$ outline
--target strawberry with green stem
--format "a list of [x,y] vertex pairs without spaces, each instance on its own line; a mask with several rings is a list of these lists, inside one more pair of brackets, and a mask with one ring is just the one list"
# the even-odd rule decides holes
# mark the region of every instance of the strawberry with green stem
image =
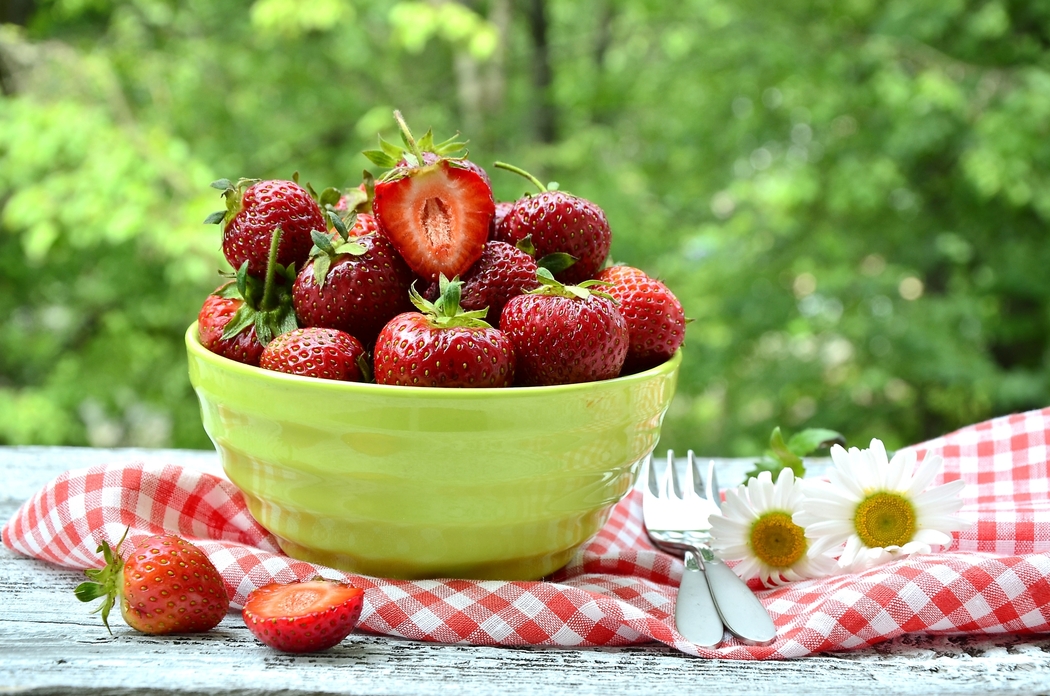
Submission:
[[376,234],[352,237],[344,225],[335,235],[315,233],[311,259],[303,267],[296,278],[292,290],[293,305],[300,321],[307,326],[331,328],[346,332],[366,346],[371,346],[379,332],[388,321],[398,314],[413,309],[409,297],[409,288],[414,278],[412,272],[390,242],[383,236]]
[[99,612],[108,631],[112,634],[108,620],[113,605],[119,605],[124,620],[131,627],[143,633],[162,634],[204,632],[215,627],[227,613],[230,602],[223,580],[214,565],[199,548],[175,535],[163,534],[148,537],[139,542],[124,561],[120,552],[127,535],[126,531],[114,549],[104,539],[98,548],[105,562],[104,568],[84,571],[90,579],[75,588],[76,597],[85,603],[101,598],[102,602],[94,611]]
[[629,345],[627,325],[611,297],[600,289],[606,284],[596,281],[585,281],[579,285],[565,285],[555,280],[549,270],[541,267],[537,273],[538,288],[513,298],[507,302],[500,318],[500,328],[510,340],[517,356],[518,385],[528,386],[566,384],[612,379],[620,373]]
[[506,387],[513,383],[515,368],[515,354],[510,342],[504,334],[483,320],[487,310],[464,311],[460,305],[462,282],[457,279],[449,280],[441,275],[439,297],[435,302],[426,301],[412,286],[411,299],[419,311],[400,314],[386,325],[377,338],[374,354],[375,379],[377,383],[406,386],[445,387]]
[[258,279],[248,272],[249,261],[244,261],[234,275],[234,279],[220,287],[206,300],[198,317],[198,336],[202,345],[213,352],[247,364],[257,365],[263,348],[276,336],[296,328],[297,324],[289,288],[294,278],[294,267],[281,265],[277,260],[282,231],[280,227],[273,229],[265,278],[261,286]]
[[554,188],[556,184],[545,186],[536,177],[517,167],[503,162],[496,162],[495,166],[515,173],[528,179],[540,190],[539,194],[527,194],[516,202],[497,230],[502,240],[513,244],[530,234],[538,256],[541,260],[551,254],[563,252],[576,260],[572,265],[554,272],[554,277],[565,283],[576,283],[593,278],[605,262],[611,246],[611,231],[603,209],[590,201]]
[[[441,275],[452,277],[464,274],[482,253],[495,210],[491,187],[472,162],[443,152],[451,146],[434,147],[429,131],[420,141],[416,141],[398,110],[394,115],[408,150],[404,151],[381,140],[381,150],[364,152],[377,165],[394,167],[376,182],[373,210],[382,233],[389,239],[411,269],[425,280],[434,281]],[[431,151],[435,149],[444,150],[441,154]]]
[[270,242],[274,230],[279,227],[284,231],[276,259],[283,266],[299,265],[305,261],[312,245],[311,232],[316,230],[325,231],[327,227],[324,213],[314,196],[295,181],[242,179],[234,183],[226,178],[210,184],[221,191],[227,203],[226,210],[214,213],[204,222],[223,224],[223,253],[232,267],[237,270],[247,261],[249,274],[261,277],[266,271]]

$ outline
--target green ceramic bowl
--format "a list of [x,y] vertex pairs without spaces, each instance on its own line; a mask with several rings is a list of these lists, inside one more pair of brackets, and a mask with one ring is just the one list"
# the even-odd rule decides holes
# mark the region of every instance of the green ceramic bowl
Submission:
[[440,389],[337,382],[293,376],[244,365],[211,353],[199,344],[196,323],[186,333],[190,379],[200,400],[204,427],[217,448],[227,476],[244,492],[252,515],[279,540],[283,551],[296,558],[373,576],[407,578],[537,579],[565,565],[576,548],[601,528],[613,507],[631,488],[641,460],[655,448],[663,418],[674,393],[682,353],[650,371],[606,381],[562,386],[494,389]]

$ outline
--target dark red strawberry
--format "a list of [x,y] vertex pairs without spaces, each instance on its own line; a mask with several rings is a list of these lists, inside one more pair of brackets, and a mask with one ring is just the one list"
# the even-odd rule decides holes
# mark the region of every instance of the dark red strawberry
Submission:
[[325,379],[357,382],[366,381],[370,373],[364,348],[358,339],[344,332],[334,329],[315,327],[307,327],[293,330],[278,336],[268,344],[262,353],[259,364],[261,368],[292,374]]
[[395,315],[413,309],[409,297],[409,289],[414,276],[387,238],[375,234],[358,237],[349,237],[345,240],[335,237],[319,236],[316,254],[300,271],[293,287],[292,294],[296,314],[303,325],[338,329],[352,335],[366,346],[371,346],[382,327]]
[[651,368],[668,360],[684,341],[686,319],[682,306],[673,293],[661,282],[650,277],[641,270],[627,266],[613,266],[600,271],[596,279],[611,284],[604,290],[617,300],[619,309],[627,323],[629,334],[629,346],[623,372],[635,372]]
[[428,157],[414,139],[399,112],[394,112],[410,150],[401,167],[391,152],[369,151],[365,153],[377,163],[394,167],[376,183],[373,210],[382,233],[390,240],[411,269],[424,279],[433,281],[443,274],[451,278],[465,273],[480,256],[489,231],[495,207],[490,186],[474,166],[460,159],[439,155]]
[[319,577],[314,580],[284,584],[272,583],[256,589],[248,595],[242,614],[246,627],[264,644],[281,651],[293,653],[315,652],[330,648],[341,642],[352,632],[358,621],[363,607],[364,591],[342,582],[323,579]]
[[514,244],[530,234],[538,259],[559,252],[569,254],[577,260],[574,264],[554,274],[557,279],[565,283],[576,283],[593,278],[605,262],[611,245],[611,233],[605,214],[599,206],[587,200],[559,190],[550,190],[532,175],[514,166],[497,161],[496,166],[523,175],[541,190],[536,196],[527,194],[516,202],[512,210],[504,221],[505,233],[499,238]]
[[222,190],[227,202],[227,210],[213,214],[206,222],[223,223],[223,253],[233,269],[239,269],[243,263],[248,262],[248,273],[260,277],[266,272],[270,243],[274,230],[279,227],[282,231],[281,243],[277,253],[276,262],[284,266],[294,265],[298,266],[305,262],[312,246],[311,232],[327,230],[325,215],[321,208],[308,191],[292,181],[242,179],[235,184],[226,179],[215,182],[211,186]]
[[537,275],[541,285],[538,289],[510,299],[505,306],[500,321],[500,328],[509,337],[517,356],[517,384],[525,386],[563,384],[595,381],[613,378],[619,374],[626,356],[629,342],[627,324],[611,299],[599,291],[589,290],[595,282],[587,280],[579,286],[565,286],[555,281],[548,270],[541,268]]
[[222,295],[231,284],[227,284],[219,288],[206,298],[198,316],[198,334],[201,345],[212,352],[244,364],[258,365],[264,346],[259,342],[254,326],[250,326],[230,337],[224,339],[224,331],[231,320],[245,302],[238,297],[226,297]]
[[429,303],[412,288],[412,301],[421,312],[407,312],[392,319],[379,334],[374,351],[375,378],[377,383],[407,386],[446,387],[506,387],[513,383],[515,367],[514,351],[505,335],[482,320],[483,311],[463,312],[459,304],[461,281],[449,281],[442,276],[440,294],[437,302]]
[[131,627],[143,633],[160,634],[203,632],[215,627],[227,613],[230,603],[224,583],[216,568],[199,548],[177,536],[165,534],[146,538],[136,544],[125,562],[120,553],[124,538],[112,550],[105,540],[97,547],[107,565],[100,569],[89,569],[86,573],[90,579],[77,587],[74,594],[84,602],[103,597],[103,603],[97,608],[107,629],[109,613],[115,603],[119,603],[124,620]]
[[488,310],[484,318],[497,324],[503,307],[510,298],[537,287],[536,273],[538,268],[532,256],[524,250],[503,242],[488,241],[482,255],[463,278],[461,305],[466,310]]
[[507,224],[508,215],[512,212],[516,202],[499,202],[495,204],[495,210],[492,224],[490,232],[490,239],[515,245],[518,240],[512,240]]

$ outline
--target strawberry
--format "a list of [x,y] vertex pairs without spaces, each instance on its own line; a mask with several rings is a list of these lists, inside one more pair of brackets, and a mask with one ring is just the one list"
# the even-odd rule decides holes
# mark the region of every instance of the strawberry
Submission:
[[357,382],[366,381],[365,376],[370,374],[364,348],[358,340],[349,334],[335,329],[310,327],[292,330],[277,337],[266,346],[261,355],[259,366],[266,369],[292,374],[326,379]]
[[229,283],[219,288],[206,298],[198,316],[198,332],[200,344],[209,350],[232,360],[251,365],[258,365],[264,346],[259,342],[254,326],[250,326],[230,337],[224,339],[224,330],[234,316],[245,302],[239,297],[226,297],[222,295],[229,287]]
[[395,315],[413,309],[409,297],[409,288],[414,276],[387,238],[377,235],[341,238],[317,234],[314,256],[300,271],[292,289],[293,302],[299,319],[304,325],[338,329],[353,336],[367,346],[371,346],[382,327]]
[[378,335],[374,354],[375,378],[378,383],[408,386],[447,387],[506,387],[513,383],[515,364],[514,351],[505,335],[482,320],[484,310],[464,312],[459,303],[462,282],[456,279],[449,281],[442,275],[440,281],[440,295],[435,303],[425,300],[412,288],[411,293],[412,301],[421,311],[403,313],[391,320]]
[[594,281],[586,281],[578,286],[566,286],[556,281],[547,269],[541,267],[537,274],[540,288],[513,298],[506,303],[500,319],[500,327],[513,344],[518,362],[518,384],[526,386],[576,383],[611,379],[619,374],[627,353],[629,341],[627,324],[609,295],[589,288],[599,284]]
[[213,213],[205,222],[223,223],[223,251],[226,258],[235,270],[247,261],[249,274],[259,276],[265,274],[271,237],[275,229],[280,228],[283,233],[276,261],[284,266],[299,265],[305,262],[312,246],[311,231],[326,231],[326,220],[321,208],[308,191],[292,181],[240,179],[236,184],[224,179],[212,183],[213,187],[222,190],[227,202],[227,210]]
[[611,245],[611,233],[605,214],[599,206],[587,200],[559,190],[550,190],[532,175],[514,166],[497,161],[496,166],[523,175],[541,190],[537,195],[526,195],[517,201],[503,223],[505,230],[499,238],[513,244],[530,234],[539,259],[557,252],[569,254],[577,260],[574,264],[554,274],[557,279],[565,283],[576,283],[593,278],[604,263]]
[[504,305],[510,298],[538,286],[536,279],[537,265],[532,256],[524,250],[500,241],[490,241],[485,244],[484,252],[463,278],[461,305],[466,310],[487,310],[486,319],[497,324]]
[[507,218],[515,206],[515,202],[496,202],[493,220],[490,230],[490,240],[502,241],[512,245],[516,244],[518,240],[513,240],[510,235],[507,225]]
[[[441,275],[452,277],[463,274],[479,258],[488,235],[495,207],[490,186],[472,163],[442,154],[424,155],[432,140],[429,131],[419,143],[412,136],[400,113],[394,113],[411,152],[391,151],[393,147],[382,141],[385,151],[369,151],[365,153],[374,163],[394,167],[376,182],[373,209],[380,228],[414,272],[426,280],[433,281]],[[400,166],[394,154],[401,155],[404,163]]]
[[627,323],[629,335],[629,346],[623,372],[636,372],[653,367],[669,359],[683,342],[686,320],[682,306],[673,293],[661,282],[650,277],[641,270],[627,266],[612,266],[601,271],[597,276],[597,280],[609,283],[606,291],[617,300],[619,309]]
[[364,591],[346,583],[318,578],[288,584],[270,583],[249,593],[242,614],[246,626],[261,642],[275,649],[292,653],[306,653],[328,649],[343,641],[353,630],[360,616],[363,605]]
[[208,558],[199,548],[175,535],[164,534],[149,537],[138,543],[125,562],[120,555],[123,537],[114,550],[103,540],[98,549],[105,561],[104,568],[87,570],[86,575],[91,579],[77,586],[75,593],[78,599],[86,602],[103,597],[103,603],[97,608],[107,629],[109,613],[115,602],[119,602],[123,618],[128,625],[142,633],[159,634],[203,632],[215,627],[227,613],[230,601],[221,576]]

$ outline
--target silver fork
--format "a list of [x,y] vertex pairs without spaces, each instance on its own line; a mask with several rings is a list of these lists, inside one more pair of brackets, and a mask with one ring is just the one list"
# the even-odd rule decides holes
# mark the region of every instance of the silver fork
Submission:
[[643,514],[647,531],[654,544],[663,550],[685,558],[685,567],[675,609],[676,627],[683,636],[701,645],[712,646],[722,641],[723,627],[745,642],[756,644],[768,643],[775,637],[776,629],[766,610],[744,582],[713,554],[708,545],[710,538],[709,515],[720,513],[713,461],[709,464],[708,484],[705,488],[694,454],[690,449],[688,453],[683,482],[678,474],[673,451],[668,451],[666,467],[661,478],[654,466],[651,455],[646,460],[647,480],[643,490]]

